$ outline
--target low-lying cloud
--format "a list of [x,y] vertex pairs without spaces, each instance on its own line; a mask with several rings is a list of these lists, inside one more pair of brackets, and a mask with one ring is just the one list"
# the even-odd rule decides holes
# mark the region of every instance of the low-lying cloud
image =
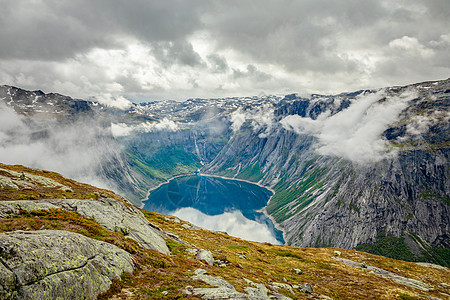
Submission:
[[323,113],[315,120],[308,118],[304,118],[297,115],[290,115],[281,120],[281,124],[285,129],[292,130],[299,134],[307,134],[312,135],[317,138],[316,150],[319,154],[342,157],[349,160],[359,163],[364,163],[374,161],[378,161],[394,153],[387,151],[385,141],[382,137],[382,133],[393,123],[397,120],[401,111],[407,107],[408,101],[412,100],[416,95],[413,90],[408,90],[398,96],[390,96],[385,89],[375,93],[364,94],[356,98],[347,109],[330,116],[330,113]]
[[233,132],[237,132],[243,126],[246,121],[250,121],[250,124],[253,129],[255,133],[260,132],[258,136],[261,138],[265,138],[271,133],[274,123],[274,109],[272,105],[262,105],[255,108],[245,110],[245,109],[240,108],[233,112],[230,116],[231,128]]
[[126,110],[130,108],[133,104],[132,102],[122,96],[113,96],[112,94],[108,93],[106,94],[100,95],[93,97],[92,96],[92,100],[104,105],[108,107],[117,108],[117,109]]
[[173,132],[179,129],[178,124],[171,120],[167,118],[163,118],[160,122],[153,123],[149,122],[142,123],[137,125],[131,126],[124,123],[111,123],[111,131],[114,137],[127,136],[134,132],[149,132],[162,131],[164,130]]
[[12,108],[0,103],[0,162],[8,164],[22,164],[30,167],[55,171],[60,173],[67,177],[101,187],[108,188],[115,188],[100,175],[101,165],[120,153],[120,149],[114,141],[108,137],[108,133],[92,120],[85,119],[69,124],[53,124],[51,120],[47,125],[36,125],[25,117],[17,114]]
[[262,224],[245,218],[240,211],[236,211],[226,212],[220,215],[210,216],[203,213],[193,208],[189,207],[179,209],[171,214],[191,223],[206,229],[218,231],[224,231],[233,236],[248,240],[259,242],[268,242],[274,244],[280,244],[266,224]]

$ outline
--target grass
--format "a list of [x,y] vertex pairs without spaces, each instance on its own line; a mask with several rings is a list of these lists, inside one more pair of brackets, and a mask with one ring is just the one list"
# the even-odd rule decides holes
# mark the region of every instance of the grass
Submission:
[[257,182],[262,179],[264,175],[261,171],[259,163],[258,162],[254,164],[249,166],[248,166],[240,171],[236,178],[243,179],[245,179],[253,182]]
[[[0,168],[18,172],[23,172],[48,178],[70,188],[72,190],[63,190],[56,187],[46,187],[39,183],[29,179],[27,181],[36,185],[34,188],[30,189],[20,188],[22,189],[0,189],[0,200],[27,200],[68,198],[77,199],[91,199],[96,200],[103,197],[108,197],[120,201],[126,205],[130,205],[130,203],[125,199],[109,190],[97,188],[87,184],[80,183],[70,179],[68,179],[57,173],[49,171],[32,169],[19,165],[5,165],[0,163]],[[2,172],[3,176],[7,176],[13,179],[20,179],[7,172]]]
[[[301,181],[297,183],[292,183],[284,177],[274,186],[275,193],[271,199],[267,209],[268,213],[273,216],[276,222],[280,223],[287,219],[293,215],[298,213],[313,201],[312,191],[319,189],[323,186],[322,178],[326,170],[325,168],[318,169],[307,171]],[[295,210],[292,210],[287,206],[292,207],[296,206]]]
[[362,244],[357,246],[356,250],[384,256],[396,259],[400,259],[408,261],[417,261],[417,257],[413,254],[406,244],[403,237],[383,236],[385,237],[379,237],[377,241],[373,244]]

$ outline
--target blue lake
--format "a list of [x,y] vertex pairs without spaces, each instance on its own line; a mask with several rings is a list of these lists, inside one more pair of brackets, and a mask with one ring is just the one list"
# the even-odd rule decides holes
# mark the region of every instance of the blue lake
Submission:
[[282,232],[276,229],[270,219],[258,211],[265,206],[272,195],[271,191],[252,183],[216,177],[197,175],[190,175],[175,178],[151,191],[148,198],[144,203],[143,209],[176,216],[206,229],[224,231],[233,236],[255,241],[283,244]]

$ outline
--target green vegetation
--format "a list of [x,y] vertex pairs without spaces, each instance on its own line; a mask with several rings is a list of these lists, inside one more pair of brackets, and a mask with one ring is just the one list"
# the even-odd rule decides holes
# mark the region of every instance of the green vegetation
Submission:
[[175,146],[171,147],[165,147],[151,154],[146,157],[139,156],[129,151],[125,153],[133,164],[132,168],[139,173],[150,179],[155,184],[166,180],[174,176],[182,174],[192,173],[202,166],[197,157],[193,154],[185,151],[179,146]]
[[382,233],[377,236],[378,237],[377,241],[373,244],[364,244],[358,245],[355,249],[359,251],[362,251],[391,258],[404,260],[409,261],[417,261],[417,257],[413,254],[404,241],[404,237],[400,237],[386,236]]
[[356,250],[384,256],[391,258],[417,262],[433,262],[433,263],[445,266],[450,267],[450,249],[431,247],[425,244],[420,237],[412,233],[408,233],[409,237],[426,250],[422,252],[422,256],[414,255],[410,250],[405,242],[405,237],[403,236],[399,238],[391,236],[386,236],[385,232],[381,232],[377,234],[377,241],[373,244],[363,244],[359,245],[355,248]]
[[231,249],[244,250],[248,250],[249,248],[248,246],[244,245],[227,245],[227,248]]
[[264,174],[261,172],[259,163],[258,162],[254,164],[249,166],[248,166],[240,171],[236,178],[241,179],[245,179],[253,182],[257,182],[263,178]]
[[312,192],[322,187],[324,183],[323,178],[322,178],[326,170],[324,167],[319,169],[313,170],[305,174],[302,181],[291,185],[284,176],[275,186],[274,189],[277,193],[272,197],[267,209],[268,213],[275,218],[276,222],[280,223],[287,219],[293,215],[298,213],[313,201]]
[[430,192],[432,191],[427,190],[421,193],[421,197],[426,200],[439,200],[444,202],[448,204],[450,204],[450,199],[437,194]]
[[284,257],[289,257],[301,260],[304,260],[304,258],[297,254],[287,250],[268,250],[265,252],[273,253],[279,256]]

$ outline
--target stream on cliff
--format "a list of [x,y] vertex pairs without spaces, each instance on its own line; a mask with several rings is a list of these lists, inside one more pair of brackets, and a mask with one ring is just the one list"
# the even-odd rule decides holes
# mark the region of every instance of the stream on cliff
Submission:
[[217,177],[197,175],[189,175],[175,178],[151,191],[148,198],[144,203],[144,210],[154,211],[164,214],[172,215],[196,225],[209,230],[224,231],[233,236],[249,240],[261,242],[269,242],[275,244],[284,244],[282,232],[276,229],[270,219],[258,210],[265,206],[272,195],[272,192],[260,186],[248,182]]

